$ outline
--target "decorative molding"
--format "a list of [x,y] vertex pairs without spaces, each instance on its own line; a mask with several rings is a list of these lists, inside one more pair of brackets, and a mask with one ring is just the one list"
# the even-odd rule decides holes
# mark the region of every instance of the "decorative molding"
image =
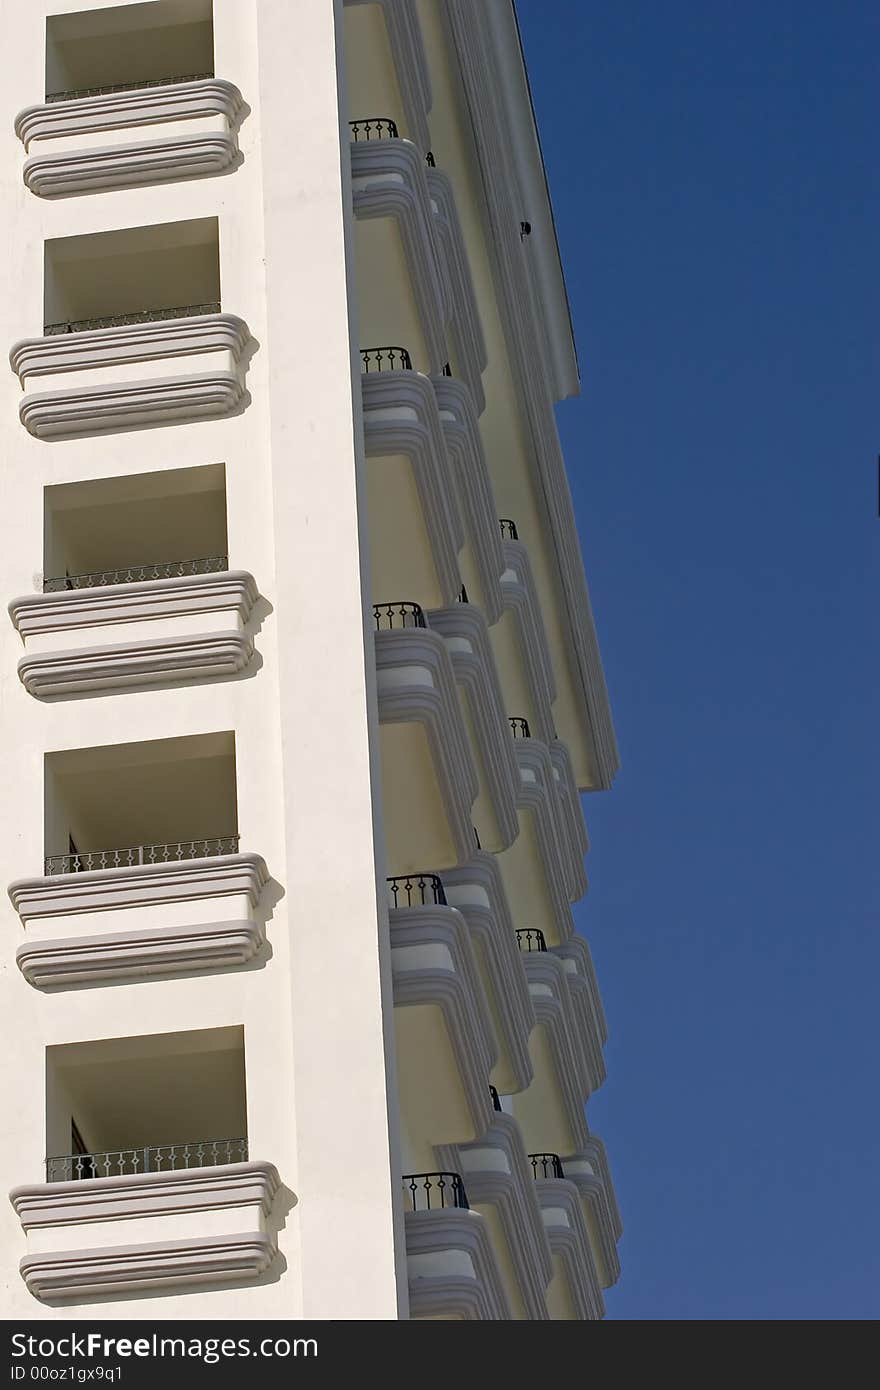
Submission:
[[622,1232],[610,1178],[606,1181],[602,1173],[602,1165],[592,1152],[577,1154],[564,1160],[564,1170],[567,1178],[576,1188],[580,1196],[600,1283],[603,1288],[611,1287],[619,1279],[620,1267],[617,1243]]
[[234,134],[206,132],[196,136],[173,136],[128,145],[37,155],[28,159],[23,166],[23,178],[26,186],[35,195],[46,198],[110,191],[117,188],[222,174],[236,165],[239,145]]
[[[571,336],[554,238],[545,258],[550,266],[556,260],[556,298],[561,305],[552,332],[542,329],[525,251],[518,230],[523,216],[522,188],[529,189],[529,220],[536,225],[540,217],[553,230],[545,179],[544,178],[512,8],[472,5],[471,0],[443,0],[458,67],[463,81],[487,203],[490,235],[498,285],[498,307],[510,354],[511,368],[532,436],[539,503],[543,504],[558,563],[573,675],[584,691],[584,729],[593,750],[588,777],[584,772],[583,790],[608,789],[620,762],[576,526],[553,407],[554,387],[548,364],[557,357],[561,337]],[[511,136],[510,112],[531,123],[533,173],[524,186],[515,155],[522,142]],[[565,373],[567,390],[577,385],[570,368]],[[554,359],[540,349],[550,337]],[[501,43],[499,29],[506,30],[506,43]]]
[[482,1217],[466,1209],[447,1208],[442,1210],[404,1213],[411,1318],[446,1318],[468,1320],[510,1320],[511,1316],[488,1229]]
[[230,314],[207,314],[185,318],[164,320],[21,340],[12,347],[9,360],[25,391],[31,379],[78,371],[209,353],[226,355],[233,370],[217,369],[201,373],[63,388],[23,395],[19,408],[21,421],[33,436],[46,438],[227,415],[238,409],[246,398],[243,359],[251,335],[244,321]]
[[[438,780],[459,864],[468,862],[474,850],[472,808],[478,794],[479,784],[459,704],[454,671],[442,635],[419,627],[375,632],[375,649],[380,723],[418,722],[423,724],[433,754]],[[408,668],[403,683],[394,678],[395,668]],[[425,679],[417,682],[410,677],[419,668]]]
[[488,1084],[496,1053],[486,999],[464,918],[452,907],[437,904],[394,909],[389,912],[394,1008],[428,1004],[440,1007],[444,1013],[450,1044],[456,1056],[473,1123],[474,1133],[481,1136],[490,1124],[493,1111]]
[[565,1271],[572,1300],[580,1320],[600,1320],[604,1317],[605,1307],[589,1234],[576,1186],[566,1179],[540,1178],[535,1182],[547,1238],[553,1255],[558,1257]]
[[436,167],[427,169],[427,179],[439,244],[442,251],[450,292],[451,324],[457,358],[480,415],[485,408],[485,397],[481,377],[488,364],[488,355],[464,238],[451,181],[445,173]]
[[412,293],[418,309],[432,372],[440,373],[448,358],[446,327],[450,315],[446,279],[443,273],[428,185],[424,155],[412,141],[391,138],[371,141],[352,141],[350,145],[354,213],[357,219],[393,218],[397,221],[409,269]]
[[25,1232],[84,1227],[89,1231],[95,1222],[107,1221],[107,1238],[113,1235],[115,1222],[221,1210],[253,1209],[255,1230],[71,1250],[27,1252],[19,1269],[30,1293],[45,1301],[131,1292],[137,1290],[165,1290],[185,1285],[255,1279],[265,1272],[277,1254],[277,1239],[265,1227],[281,1182],[273,1164],[248,1162],[215,1167],[18,1187],[9,1196]]
[[80,913],[131,908],[190,900],[242,896],[248,899],[251,909],[255,909],[270,878],[265,861],[253,852],[204,859],[96,870],[16,880],[7,889],[13,906],[25,925],[33,921]]
[[230,969],[246,964],[256,956],[266,942],[263,924],[253,920],[228,921],[172,927],[152,928],[82,937],[27,941],[17,947],[16,963],[29,984],[38,988],[158,976],[173,973]]
[[565,864],[568,848],[558,799],[556,795],[549,752],[546,745],[533,738],[518,738],[511,741],[520,771],[519,808],[532,814],[536,837],[544,865],[548,896],[559,942],[548,941],[548,945],[563,943],[570,938],[574,930]]
[[561,959],[565,971],[572,1003],[578,1022],[578,1028],[587,1056],[591,1094],[603,1084],[606,1074],[603,1047],[607,1040],[607,1024],[589,946],[583,937],[575,935],[562,946],[554,948],[552,953]]
[[533,1175],[519,1128],[512,1116],[494,1111],[491,1128],[482,1140],[473,1144],[437,1147],[438,1161],[461,1174],[471,1206],[491,1205],[495,1207],[511,1255],[528,1320],[545,1320],[549,1317],[545,1294],[553,1275],[552,1257],[542,1219]]
[[254,655],[253,643],[241,631],[229,631],[126,642],[22,657],[18,664],[18,675],[28,693],[38,698],[97,692],[121,687],[140,686],[183,680],[203,680],[237,675],[248,666]]
[[[398,83],[408,124],[424,154],[430,147],[430,132],[427,118],[432,105],[430,70],[416,7],[408,0],[377,0],[383,9]],[[344,0],[345,6],[374,3],[374,0]]]
[[231,131],[238,128],[246,108],[240,92],[231,82],[216,78],[205,79],[104,93],[58,102],[36,104],[25,108],[15,117],[15,132],[28,153],[32,144],[41,140],[83,136],[109,130],[223,116]]
[[455,475],[456,487],[480,580],[482,605],[489,623],[493,624],[499,620],[504,609],[500,578],[505,566],[496,504],[473,398],[465,383],[453,377],[440,376],[432,378],[449,463]]
[[426,616],[431,630],[439,632],[445,641],[456,679],[466,692],[473,727],[499,832],[497,843],[489,843],[486,835],[482,836],[487,848],[497,853],[510,846],[519,832],[517,805],[520,779],[503,698],[486,621],[478,608],[468,603],[456,602],[448,608],[430,611]]
[[259,594],[254,577],[243,571],[222,572],[24,595],[13,599],[8,606],[11,621],[23,639],[45,632],[62,632],[108,624],[179,617],[194,613],[233,611],[242,627],[248,624]]
[[532,697],[535,719],[534,735],[548,744],[555,736],[553,706],[557,692],[548,642],[539,600],[526,547],[519,541],[503,541],[505,569],[501,577],[501,584],[504,608],[514,614],[518,624],[524,666]]
[[565,1109],[565,1119],[574,1141],[573,1147],[579,1149],[589,1141],[584,1105],[589,1093],[589,1081],[583,1049],[579,1042],[575,1018],[561,962],[548,952],[524,953],[524,968],[528,979],[537,1026],[543,1027],[554,1060],[559,1090]]
[[439,585],[446,602],[454,603],[462,586],[457,554],[464,543],[464,532],[452,480],[432,382],[426,375],[414,371],[362,373],[363,426],[366,451],[368,458],[401,454],[410,459],[422,507],[424,524],[430,543]]
[[505,1094],[526,1089],[532,1080],[532,1067],[528,1045],[529,1037],[536,1022],[534,1009],[498,862],[494,855],[478,851],[466,866],[443,872],[442,879],[448,902],[461,913],[475,942],[479,945],[490,979],[494,1005],[494,1016],[499,1027],[500,1065],[505,1064],[510,1074],[505,1078],[497,1076],[499,1087]]
[[569,889],[571,900],[576,901],[586,893],[588,884],[584,866],[584,859],[589,850],[589,839],[569,751],[566,745],[559,739],[552,739],[549,745],[555,787],[561,810],[563,823],[568,834],[569,852]]

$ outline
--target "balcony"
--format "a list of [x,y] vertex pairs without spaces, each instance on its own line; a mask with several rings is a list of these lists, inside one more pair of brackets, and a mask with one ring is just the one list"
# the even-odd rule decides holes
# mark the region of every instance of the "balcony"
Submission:
[[443,881],[447,901],[457,909],[466,922],[489,1010],[497,1048],[497,1060],[491,1074],[494,1087],[504,1094],[526,1088],[533,1077],[529,1052],[529,1037],[535,1025],[535,1016],[524,968],[518,952],[511,914],[497,860],[493,854],[477,851],[466,866],[444,872]]
[[46,243],[44,335],[15,343],[9,360],[24,392],[19,407],[20,420],[35,438],[49,439],[230,415],[246,404],[245,375],[251,340],[246,323],[221,310],[217,219],[209,218],[55,239]]
[[568,977],[562,963],[554,953],[538,949],[520,952],[537,1024],[528,1041],[533,1075],[528,1088],[508,1096],[508,1106],[518,1123],[531,1153],[567,1154],[580,1149],[588,1137],[584,1106],[590,1091],[591,1077],[588,1058],[579,1032],[579,1021],[568,987]]
[[569,895],[573,903],[587,892],[587,880],[584,868],[584,859],[589,850],[589,839],[580,800],[580,794],[575,781],[570,754],[565,744],[558,739],[553,739],[549,746],[554,780],[562,815],[562,822],[568,838],[569,852],[567,857],[569,880]]
[[510,1115],[496,1113],[486,1135],[476,1143],[439,1149],[441,1160],[457,1166],[467,1187],[471,1207],[485,1222],[495,1254],[511,1316],[514,1320],[545,1320],[549,1317],[546,1296],[553,1274],[552,1258],[542,1219],[534,1180],[517,1124]]
[[26,932],[16,952],[16,962],[29,984],[40,989],[266,964],[264,893],[271,882],[262,857],[241,849],[237,825],[234,746],[231,734],[214,734],[46,754],[46,846],[43,876],[15,881],[8,892]]
[[36,195],[47,198],[106,192],[115,189],[229,173],[239,164],[238,131],[246,110],[240,91],[231,83],[212,76],[158,78],[131,86],[124,84],[72,90],[55,94],[44,103],[26,107],[15,118],[15,131],[27,154],[22,173],[25,186]]
[[374,605],[375,645],[386,844],[389,869],[396,875],[414,872],[429,863],[436,872],[467,861],[474,850],[472,807],[478,793],[478,781],[459,705],[454,671],[442,637],[428,629],[420,605],[408,601]]
[[465,541],[432,380],[406,366],[412,359],[405,349],[387,347],[362,350],[362,394],[365,449],[368,459],[366,478],[372,584],[377,594],[409,593],[427,608],[454,603],[462,582],[457,555]]
[[[164,1293],[202,1284],[254,1283],[268,1278],[278,1255],[278,1220],[273,1210],[281,1187],[276,1167],[250,1156],[245,1101],[243,1029],[218,1028],[57,1046],[47,1048],[46,1136],[47,1148],[46,1181],[15,1188],[9,1195],[28,1242],[19,1270],[31,1294],[47,1304],[73,1299],[79,1303],[142,1292]],[[236,1138],[201,1138],[219,1132]]]
[[569,939],[573,930],[569,891],[568,860],[569,844],[564,828],[549,753],[545,745],[530,736],[531,725],[515,715],[516,724],[511,731],[510,743],[519,767],[520,781],[517,803],[520,832],[510,847],[498,857],[509,901],[516,904],[517,923],[542,931],[547,945],[553,947]]
[[472,814],[482,844],[494,853],[507,848],[518,835],[517,805],[519,773],[511,744],[486,621],[476,606],[466,602],[458,602],[448,607],[431,611],[428,617],[431,629],[441,634],[446,645],[458,687],[461,710],[478,773],[479,790]]
[[465,529],[466,547],[459,561],[466,584],[474,602],[482,608],[490,625],[497,623],[502,616],[503,606],[500,578],[505,566],[492,483],[482,442],[475,399],[465,383],[450,374],[431,377],[450,467]]
[[437,239],[446,281],[450,288],[450,335],[457,373],[469,388],[478,415],[486,408],[482,376],[488,364],[488,355],[463,232],[459,218],[452,183],[446,174],[435,166],[428,167],[427,180]]
[[448,904],[435,876],[415,875],[388,881],[396,905],[389,913],[399,1105],[405,1150],[413,1167],[429,1163],[436,1144],[470,1140],[486,1130],[493,1112],[488,1080],[494,1061],[494,1042],[488,1022],[486,1003],[466,924],[457,910]]
[[487,1223],[479,1213],[471,1211],[462,1178],[457,1172],[404,1175],[403,1187],[410,1312],[411,1319],[478,1320],[505,1320],[511,1316],[504,1288],[504,1284]]
[[565,1160],[565,1174],[578,1191],[588,1231],[600,1285],[604,1288],[612,1287],[619,1277],[620,1269],[617,1247],[622,1231],[622,1227],[604,1147],[601,1140],[591,1135],[587,1149]]
[[608,1036],[606,1019],[589,947],[583,936],[576,935],[553,952],[561,961],[566,974],[569,992],[577,1023],[577,1029],[586,1054],[589,1084],[591,1094],[603,1084],[606,1074],[603,1050]]
[[346,85],[350,110],[356,111],[385,111],[392,118],[394,130],[410,138],[426,152],[430,147],[428,116],[432,103],[429,67],[416,8],[404,0],[344,0],[343,21],[343,43]]
[[530,1155],[536,1161],[535,1184],[545,1231],[552,1255],[553,1275],[547,1294],[548,1313],[553,1320],[601,1320],[604,1316],[604,1303],[587,1228],[576,1187],[568,1178],[557,1155],[553,1154]]
[[509,707],[518,710],[527,719],[536,738],[548,744],[554,736],[553,703],[556,697],[556,686],[545,626],[526,548],[518,539],[515,522],[503,518],[499,523],[502,540],[504,568],[501,578],[503,618],[492,630],[493,645],[502,685]]
[[350,149],[354,216],[354,254],[359,324],[364,342],[407,343],[417,370],[440,374],[449,356],[446,335],[450,309],[427,177],[428,171],[423,152],[411,141],[397,138],[395,123],[390,119],[369,118],[352,121]]

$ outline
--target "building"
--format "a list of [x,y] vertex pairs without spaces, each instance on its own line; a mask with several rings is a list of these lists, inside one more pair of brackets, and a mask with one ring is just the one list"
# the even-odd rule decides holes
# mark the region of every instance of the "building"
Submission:
[[579,386],[564,285],[512,0],[157,0],[121,5],[112,0],[3,0],[2,322],[10,353],[0,398],[5,503],[0,565],[9,611],[2,644],[2,872],[6,885],[1,1008],[7,1024],[1,1144],[4,1317],[53,1318],[597,1318],[616,1274],[619,1221],[604,1149],[587,1127],[583,1102],[603,1078],[604,1019],[587,946],[572,930],[571,904],[586,890],[581,792],[610,786],[617,754],[552,404]]

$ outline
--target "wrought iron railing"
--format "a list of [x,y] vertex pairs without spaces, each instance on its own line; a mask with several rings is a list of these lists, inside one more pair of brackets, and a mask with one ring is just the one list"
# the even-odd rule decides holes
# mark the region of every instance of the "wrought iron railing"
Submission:
[[493,1105],[493,1109],[497,1112],[502,1112],[502,1106],[500,1097],[497,1088],[490,1083],[489,1090]]
[[162,1145],[51,1157],[46,1159],[46,1175],[48,1183],[172,1171],[213,1166],[248,1161],[248,1142],[246,1138],[237,1138]]
[[517,942],[520,950],[526,952],[546,952],[547,948],[545,936],[542,930],[536,928],[516,929]]
[[549,1153],[527,1154],[533,1170],[533,1175],[536,1180],[540,1178],[564,1178],[564,1172],[561,1160],[557,1154]]
[[176,306],[162,309],[152,308],[85,319],[74,319],[44,324],[44,336],[52,336],[89,331],[110,327],[116,327],[163,321],[219,313],[221,309],[221,303],[217,301],[196,304]]
[[409,1196],[412,1211],[438,1210],[446,1208],[470,1209],[462,1179],[458,1173],[438,1172],[424,1174],[404,1175],[402,1179],[404,1190]]
[[60,592],[85,588],[111,586],[169,578],[177,578],[228,571],[228,556],[213,556],[200,558],[129,566],[125,568],[45,579],[43,585],[43,592]]
[[469,600],[468,593],[465,585],[462,583],[458,596],[458,602],[464,604],[468,604]]
[[427,873],[392,877],[386,880],[393,909],[423,905],[447,905],[447,899],[441,879],[436,874]]
[[398,346],[382,346],[360,350],[363,374],[371,374],[395,371],[412,370],[412,360],[408,350]]
[[502,536],[505,539],[514,541],[518,540],[518,531],[516,525],[512,520],[505,518],[499,518],[499,524]]
[[433,152],[430,150],[426,152],[425,159],[426,164],[431,168],[436,168],[436,160]]
[[508,720],[514,739],[527,739],[531,737],[529,722],[525,717],[510,716]]
[[73,89],[47,94],[45,100],[47,104],[72,100],[97,95],[171,85],[188,82],[213,78],[214,72],[197,73],[171,76],[166,77]]
[[444,377],[451,378],[453,377],[453,373],[451,365],[448,361],[444,366],[442,370],[442,374]]
[[240,838],[238,834],[224,836],[203,838],[180,842],[160,843],[96,851],[78,851],[67,854],[50,854],[44,857],[44,871],[47,876],[107,869],[179,862],[238,853]]
[[376,630],[390,630],[406,628],[427,628],[424,612],[419,604],[408,601],[398,601],[393,603],[373,604],[373,613]]
[[393,119],[381,117],[350,120],[349,125],[353,141],[358,142],[387,139],[395,139],[399,138],[398,126]]
[[476,826],[472,826],[475,844],[477,850],[481,850],[482,848],[480,837]]

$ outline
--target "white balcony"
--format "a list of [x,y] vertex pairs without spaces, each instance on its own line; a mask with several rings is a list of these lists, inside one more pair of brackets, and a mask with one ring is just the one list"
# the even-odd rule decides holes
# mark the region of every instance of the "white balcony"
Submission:
[[123,90],[99,91],[26,107],[15,119],[15,131],[28,155],[23,167],[23,180],[30,191],[43,197],[103,192],[118,188],[227,173],[239,163],[238,129],[245,110],[241,93],[232,83],[213,77],[189,81],[172,81]]
[[493,489],[481,438],[475,403],[466,385],[455,377],[446,375],[432,378],[450,467],[452,471],[466,534],[467,548],[459,561],[470,600],[482,608],[490,625],[499,621],[503,611],[501,579],[505,563]]
[[604,1301],[587,1228],[576,1186],[568,1179],[567,1170],[564,1177],[538,1176],[535,1183],[543,1222],[551,1251],[554,1271],[547,1298],[551,1318],[555,1320],[601,1320],[604,1315]]
[[575,935],[567,943],[554,949],[553,955],[560,959],[565,970],[572,1005],[576,1015],[578,1032],[585,1050],[587,1058],[590,1092],[597,1090],[604,1083],[606,1072],[603,1051],[608,1035],[606,1020],[589,946],[583,936]]
[[563,963],[552,952],[531,950],[523,952],[523,961],[537,1024],[529,1040],[533,1077],[527,1088],[509,1096],[505,1104],[518,1121],[528,1150],[565,1154],[580,1150],[589,1139],[584,1107],[590,1091],[589,1063],[580,1037],[578,1016],[573,1006]]
[[437,1144],[469,1141],[485,1132],[493,1114],[488,1080],[495,1060],[494,1045],[482,986],[466,924],[457,910],[441,902],[428,901],[390,911],[390,929],[399,1106],[408,1166],[431,1166],[432,1149]]
[[10,363],[24,391],[19,408],[20,419],[30,434],[44,439],[228,415],[237,410],[244,398],[244,353],[251,336],[246,324],[237,317],[219,312],[21,340],[11,350]]
[[359,331],[362,346],[397,343],[408,347],[417,370],[440,374],[449,358],[446,329],[450,313],[449,297],[437,240],[424,156],[414,143],[390,134],[385,138],[353,139],[351,143],[352,192],[355,217],[354,239]]
[[410,1315],[411,1319],[451,1320],[509,1320],[511,1316],[488,1225],[478,1213],[467,1209],[448,1208],[443,1210],[406,1212],[405,1224]]
[[460,912],[467,924],[482,980],[496,1039],[498,1056],[490,1080],[501,1094],[525,1089],[533,1078],[529,1050],[529,1039],[536,1022],[522,956],[518,946],[511,913],[504,889],[497,858],[492,854],[477,852],[466,866],[444,872],[443,883],[448,902]]
[[586,1149],[564,1160],[565,1175],[577,1189],[588,1230],[600,1284],[604,1288],[610,1287],[619,1279],[620,1268],[617,1245],[622,1233],[622,1227],[604,1146],[601,1140],[591,1135]]
[[471,1208],[483,1218],[489,1230],[512,1318],[519,1320],[545,1320],[549,1318],[546,1295],[554,1273],[552,1257],[542,1218],[534,1177],[517,1124],[511,1116],[496,1112],[490,1129],[479,1142],[440,1150],[441,1161],[461,1173]]
[[520,779],[486,621],[478,608],[470,603],[458,602],[447,608],[433,610],[426,615],[431,630],[440,633],[446,644],[459,689],[462,714],[479,775],[479,793],[474,806],[473,817],[481,845],[494,853],[509,847],[518,834],[517,805]]
[[488,356],[464,238],[451,181],[441,169],[434,167],[428,169],[428,186],[445,276],[450,290],[450,334],[455,371],[468,384],[479,415],[485,407],[482,374],[488,365]]
[[563,824],[568,836],[569,852],[567,859],[569,870],[569,893],[573,903],[587,892],[587,880],[584,867],[584,859],[589,850],[589,839],[580,800],[580,794],[575,781],[570,754],[565,744],[558,739],[553,739],[549,745],[555,785],[561,809]]
[[[103,584],[97,574],[93,585],[73,589],[18,597],[8,605],[11,618],[26,650],[18,665],[18,675],[28,693],[40,698],[100,693],[106,690],[237,676],[247,668],[254,655],[252,621],[258,596],[254,578],[243,571],[228,571]],[[138,566],[134,571],[151,573],[149,566]]]
[[410,370],[366,372],[361,377],[365,447],[369,462],[366,474],[372,586],[375,595],[406,593],[428,608],[455,602],[462,585],[457,555],[465,540],[432,381],[427,376]]
[[[429,865],[436,872],[468,862],[474,849],[472,809],[480,788],[460,708],[454,670],[442,637],[420,625],[375,631],[383,801],[388,869],[391,874],[411,873]],[[424,622],[424,616],[416,605],[376,604],[376,625],[396,620],[397,610],[408,610],[400,620]]]

